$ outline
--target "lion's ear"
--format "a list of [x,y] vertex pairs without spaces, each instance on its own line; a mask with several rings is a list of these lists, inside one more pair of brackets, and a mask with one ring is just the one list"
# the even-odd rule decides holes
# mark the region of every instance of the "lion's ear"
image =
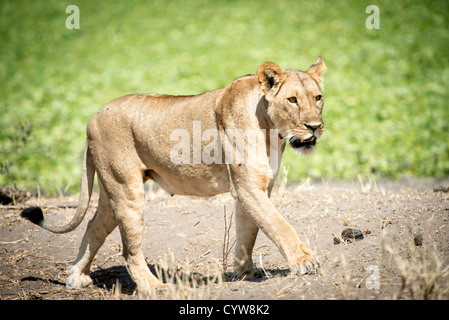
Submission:
[[327,69],[325,64],[323,60],[320,55],[314,64],[310,66],[306,73],[310,75],[316,82],[320,84],[322,80],[321,77],[322,73]]
[[258,67],[257,74],[259,82],[263,91],[265,95],[269,95],[274,96],[280,88],[280,84],[284,81],[285,76],[284,74],[284,70],[275,63],[273,62],[264,62]]

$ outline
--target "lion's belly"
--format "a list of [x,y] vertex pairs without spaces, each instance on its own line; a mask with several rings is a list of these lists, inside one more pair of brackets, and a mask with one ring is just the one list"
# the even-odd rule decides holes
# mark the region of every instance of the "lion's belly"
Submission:
[[174,170],[150,170],[147,175],[166,191],[173,195],[188,195],[204,197],[208,197],[223,193],[230,192],[230,185],[227,170],[225,165],[212,165],[208,166],[204,165],[183,165]]

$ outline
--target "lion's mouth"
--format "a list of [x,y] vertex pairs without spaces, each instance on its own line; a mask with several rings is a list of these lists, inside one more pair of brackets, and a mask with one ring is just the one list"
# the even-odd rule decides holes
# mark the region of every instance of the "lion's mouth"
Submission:
[[292,136],[294,137],[290,138],[289,142],[292,147],[296,149],[298,148],[315,146],[316,144],[316,140],[317,140],[315,136],[313,136],[307,139],[303,140],[296,136]]

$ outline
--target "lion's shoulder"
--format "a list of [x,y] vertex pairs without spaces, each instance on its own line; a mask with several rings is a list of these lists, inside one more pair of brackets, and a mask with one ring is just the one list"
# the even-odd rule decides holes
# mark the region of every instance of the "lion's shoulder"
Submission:
[[222,90],[217,98],[217,102],[215,108],[215,112],[220,115],[232,114],[238,109],[247,107],[255,104],[251,102],[257,102],[263,95],[258,82],[257,76],[252,74],[247,75],[243,76],[236,79],[229,84]]

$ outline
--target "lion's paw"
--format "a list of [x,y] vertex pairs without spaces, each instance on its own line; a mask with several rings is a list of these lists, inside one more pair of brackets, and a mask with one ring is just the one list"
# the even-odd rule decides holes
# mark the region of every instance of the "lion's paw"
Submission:
[[303,274],[311,274],[316,273],[316,272],[318,268],[318,263],[313,261],[309,259],[308,260],[304,259],[303,260],[297,263],[298,270],[297,268],[296,273]]
[[302,245],[301,247],[304,254],[298,259],[292,271],[297,274],[311,274],[316,273],[320,264],[319,261],[318,256],[315,256],[311,251],[306,245]]
[[78,267],[71,265],[67,270],[67,272],[71,274],[70,275],[66,280],[66,287],[69,289],[80,289],[84,287],[86,287],[92,284],[93,283],[92,279],[88,275],[81,273]]

